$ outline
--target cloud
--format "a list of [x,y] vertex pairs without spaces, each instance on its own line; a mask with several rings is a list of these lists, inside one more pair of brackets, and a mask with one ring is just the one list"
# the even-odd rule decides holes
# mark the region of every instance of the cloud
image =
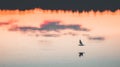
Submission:
[[16,26],[11,28],[8,30],[13,31],[19,31],[17,30],[24,32],[31,31],[35,31],[40,30],[40,28],[27,26],[23,26],[19,27],[20,26]]
[[81,35],[85,36],[90,40],[105,40],[105,37],[99,36],[92,36],[89,34],[83,34]]
[[0,22],[0,26],[4,26],[12,24],[14,22],[16,22],[16,20],[8,20],[10,21]]
[[88,31],[90,30],[86,28],[82,28],[80,25],[74,24],[75,25],[69,24],[71,25],[64,25],[59,23],[61,22],[57,21],[52,21],[54,22],[48,21],[50,22],[44,22],[44,23],[40,25],[40,27],[24,26],[17,26],[10,29],[11,30],[17,30],[25,32],[30,31],[56,31],[70,29],[76,31]]
[[88,31],[88,29],[86,28],[81,28],[81,26],[76,24],[72,25],[74,24],[66,25],[60,24],[60,22],[59,21],[55,21],[51,22],[52,21],[46,21],[48,22],[43,22],[45,23],[41,24],[41,26],[40,30],[49,31],[56,31],[60,30],[69,29],[78,31],[82,30],[80,31]]
[[11,23],[7,22],[0,22],[0,26],[9,25]]
[[41,25],[41,30],[50,31],[54,31],[67,29],[79,30],[80,29],[79,25],[60,25],[60,22],[56,21],[58,22],[46,22]]
[[41,36],[48,37],[57,37],[61,35],[58,34],[45,34]]
[[70,35],[74,36],[79,35],[73,32],[69,32],[67,33],[63,33],[63,35]]
[[102,37],[88,37],[89,40],[104,40],[106,38]]
[[[28,32],[35,33],[36,35],[34,36],[38,37],[40,36],[49,37],[58,37],[62,35],[69,35],[74,36],[79,35],[74,32],[77,31],[89,31],[89,29],[81,27],[81,25],[75,24],[66,24],[68,25],[62,24],[58,21],[47,21],[42,24],[40,24],[40,27],[30,26],[17,26],[19,25],[10,26],[12,27],[7,30],[12,31],[18,31],[27,33]],[[62,30],[72,30],[72,32],[62,32]],[[59,32],[57,31],[61,31],[61,33]],[[54,32],[54,34],[52,33],[50,32]]]

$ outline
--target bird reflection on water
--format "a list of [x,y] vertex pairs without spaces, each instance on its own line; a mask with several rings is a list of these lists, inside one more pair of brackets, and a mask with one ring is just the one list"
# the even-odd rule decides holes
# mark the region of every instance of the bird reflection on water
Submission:
[[83,57],[85,53],[86,52],[79,52],[79,57]]

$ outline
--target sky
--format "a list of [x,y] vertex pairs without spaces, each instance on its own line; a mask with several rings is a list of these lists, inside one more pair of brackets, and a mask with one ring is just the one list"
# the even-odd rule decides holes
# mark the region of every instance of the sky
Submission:
[[[45,10],[37,8],[35,9],[27,10],[23,11],[17,10],[0,10],[0,62],[0,66],[3,67],[35,67],[33,66],[40,67],[64,67],[68,66],[72,67],[76,66],[77,67],[81,66],[86,67],[92,66],[93,67],[100,67],[98,66],[107,67],[119,67],[120,58],[119,50],[120,44],[119,39],[120,41],[120,30],[119,32],[120,22],[119,18],[120,16],[120,10],[117,10],[114,12],[107,10],[103,12],[98,11],[96,12],[92,11],[86,12],[76,12],[60,10],[59,11],[53,10]],[[81,39],[85,46],[81,47],[77,45],[79,45],[79,40]],[[79,57],[79,52],[85,52],[84,56],[83,57]]]
[[[120,9],[119,5],[120,5],[118,0],[98,0],[100,1],[92,0],[39,0],[0,0],[0,67],[81,67],[120,67],[120,53],[119,55],[120,47],[120,29],[119,31],[120,25]],[[79,46],[79,40],[81,40],[84,45],[85,46]],[[83,53],[83,56],[80,56],[80,53]]]

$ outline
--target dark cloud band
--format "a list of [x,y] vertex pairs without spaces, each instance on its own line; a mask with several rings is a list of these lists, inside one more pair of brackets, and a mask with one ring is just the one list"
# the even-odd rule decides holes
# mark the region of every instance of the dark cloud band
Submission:
[[14,30],[25,31],[23,32],[28,31],[56,31],[70,29],[76,31],[89,31],[89,29],[85,28],[83,28],[79,25],[75,24],[77,25],[64,25],[59,23],[61,22],[54,22],[56,21],[50,22],[52,21],[48,22],[46,24],[46,22],[42,24],[41,23],[41,27],[32,27],[28,26],[27,28],[27,26],[23,26],[19,27],[20,26],[10,29],[12,30]]

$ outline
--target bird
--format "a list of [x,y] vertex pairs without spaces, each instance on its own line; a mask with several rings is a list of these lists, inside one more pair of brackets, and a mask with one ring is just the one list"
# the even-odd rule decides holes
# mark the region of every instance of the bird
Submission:
[[84,45],[80,39],[79,42],[79,46],[84,46]]

